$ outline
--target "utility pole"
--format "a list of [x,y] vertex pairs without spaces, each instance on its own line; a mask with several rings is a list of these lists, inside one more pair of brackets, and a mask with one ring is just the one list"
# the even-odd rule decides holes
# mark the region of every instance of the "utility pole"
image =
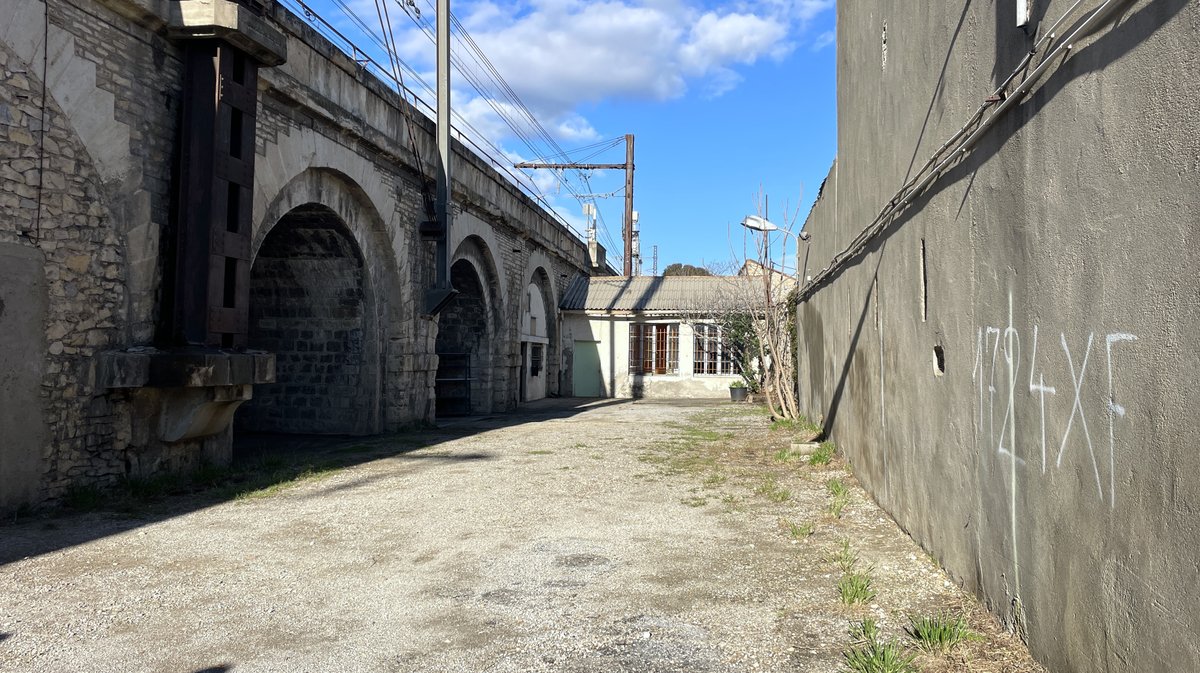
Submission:
[[551,163],[524,162],[515,164],[515,168],[544,169],[568,169],[591,170],[625,169],[625,210],[623,231],[624,253],[624,275],[628,277],[633,275],[633,214],[634,138],[633,134],[626,134],[626,162],[622,164]]
[[453,299],[456,293],[449,279],[449,241],[452,222],[452,211],[450,204],[452,193],[451,171],[450,80],[450,0],[437,0],[436,11],[437,46],[437,97],[436,126],[438,154],[435,201],[435,221],[422,223],[419,229],[422,239],[436,242],[435,264],[436,273],[434,286],[426,291],[425,312],[429,315],[436,315]]

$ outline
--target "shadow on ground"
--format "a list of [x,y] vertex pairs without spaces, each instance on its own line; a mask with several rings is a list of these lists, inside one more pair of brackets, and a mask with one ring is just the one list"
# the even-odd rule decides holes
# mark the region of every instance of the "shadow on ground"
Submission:
[[[268,496],[286,486],[355,465],[386,458],[417,461],[432,468],[447,464],[490,460],[490,454],[465,452],[449,455],[424,451],[453,440],[492,430],[575,416],[583,411],[632,402],[628,400],[604,400],[569,398],[553,398],[530,403],[515,411],[493,415],[447,419],[432,427],[366,437],[265,434],[245,434],[235,438],[233,463],[229,466],[202,465],[193,473],[158,476],[146,479],[127,479],[109,490],[78,489],[68,493],[60,509],[7,520],[0,524],[0,565],[67,548],[233,500]],[[378,478],[368,476],[334,487],[333,491],[357,487]]]

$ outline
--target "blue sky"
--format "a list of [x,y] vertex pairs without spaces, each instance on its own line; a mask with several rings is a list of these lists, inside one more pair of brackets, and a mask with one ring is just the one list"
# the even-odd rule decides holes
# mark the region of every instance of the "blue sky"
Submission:
[[[676,261],[692,264],[729,263],[755,245],[738,224],[745,214],[756,213],[759,193],[769,195],[771,220],[784,225],[785,206],[802,221],[836,153],[834,0],[759,0],[753,3],[688,0],[451,0],[452,11],[493,65],[560,147],[568,151],[632,133],[636,136],[635,210],[639,211],[644,273],[651,273],[653,246],[658,245],[659,270]],[[465,122],[462,133],[482,135],[511,161],[533,161],[550,152],[548,144],[524,141],[503,121],[506,114],[527,137],[534,134],[497,89],[475,90],[462,73],[455,73],[453,107]],[[399,56],[427,82],[434,83],[434,47],[418,25],[433,26],[432,0],[387,0]],[[595,171],[585,184],[576,174],[566,173],[567,187],[553,171],[527,172],[565,219],[582,232],[584,220],[580,205],[568,192],[609,193],[624,186],[623,171]],[[317,12],[364,48],[372,46],[341,6],[350,8],[369,28],[379,30],[375,0],[306,0]],[[602,238],[616,267],[623,210],[622,194],[596,201],[608,231]],[[602,163],[624,162],[622,144],[586,161]],[[473,78],[485,82],[483,66],[468,60]],[[773,241],[777,261],[785,238],[776,234]],[[371,54],[386,62],[380,49]]]

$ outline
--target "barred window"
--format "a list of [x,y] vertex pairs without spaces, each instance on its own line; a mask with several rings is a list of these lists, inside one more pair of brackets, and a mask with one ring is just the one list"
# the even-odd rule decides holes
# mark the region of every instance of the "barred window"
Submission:
[[630,343],[629,370],[631,374],[678,374],[678,352],[679,328],[678,324],[630,324]]
[[530,375],[534,377],[538,376],[543,366],[543,345],[535,343],[531,344],[530,353]]
[[693,374],[730,375],[740,374],[740,368],[738,364],[736,354],[727,342],[721,325],[695,325],[694,353]]

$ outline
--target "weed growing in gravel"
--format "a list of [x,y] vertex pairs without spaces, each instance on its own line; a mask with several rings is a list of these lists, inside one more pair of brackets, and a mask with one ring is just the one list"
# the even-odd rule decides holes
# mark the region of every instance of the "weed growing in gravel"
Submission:
[[780,503],[785,502],[790,499],[791,495],[790,491],[779,486],[774,475],[768,475],[763,478],[762,482],[755,490],[756,494],[764,497],[773,502]]
[[532,450],[527,452],[528,455],[550,455],[554,453],[553,451],[549,450],[540,449],[538,450]]
[[713,488],[722,485],[727,481],[727,476],[719,472],[714,472],[706,476],[703,482],[704,487]]
[[827,489],[833,497],[828,509],[829,513],[836,518],[841,518],[842,512],[845,507],[849,502],[850,496],[849,490],[841,480],[837,478],[832,478],[826,482]]
[[[276,480],[264,486],[259,482],[252,482],[239,488],[233,493],[233,498],[237,500],[257,499],[274,495],[294,485],[308,481],[319,479],[339,471],[340,467],[329,465],[318,465],[314,466],[305,466],[304,469],[292,476]],[[272,481],[276,475],[272,475],[266,479]]]
[[832,559],[843,573],[849,573],[853,570],[857,563],[858,559],[857,553],[852,550],[849,539],[844,537],[839,550]]
[[829,464],[836,453],[836,445],[830,441],[824,441],[819,444],[817,448],[809,457],[808,463],[813,466],[821,466]]
[[851,622],[849,631],[852,647],[843,653],[848,667],[853,673],[916,673],[917,669],[913,665],[914,655],[905,653],[903,646],[894,639],[885,642],[881,640],[881,631],[873,618],[865,618],[860,621]]
[[921,617],[909,617],[910,624],[907,631],[910,636],[921,648],[931,652],[944,653],[948,652],[961,642],[967,640],[975,639],[980,636],[968,628],[965,615],[952,616],[946,613],[937,614]]
[[790,447],[785,447],[778,450],[774,455],[774,459],[780,462],[789,462],[796,459],[800,459],[804,457],[802,453],[794,450]]
[[820,427],[810,421],[807,418],[801,417],[796,419],[773,419],[770,427],[772,431],[779,430],[793,431],[812,437],[820,435],[822,431]]
[[63,507],[73,511],[80,512],[94,511],[104,503],[105,498],[103,492],[92,486],[73,485],[65,493],[62,500]]
[[675,423],[668,423],[667,426],[673,429],[682,431],[682,438],[692,443],[703,441],[716,441],[729,437],[715,431],[705,429],[696,424],[691,424],[687,425]]
[[873,618],[868,617],[858,621],[850,622],[849,633],[852,643],[856,645],[862,645],[876,642],[879,638],[881,633],[877,624]]
[[734,513],[744,511],[744,508],[741,502],[741,499],[732,494],[727,494],[721,497],[721,501],[727,513]]
[[690,496],[681,500],[681,503],[690,507],[694,507],[696,508],[701,507],[707,504],[707,499],[699,496]]
[[786,529],[793,539],[798,540],[802,540],[808,538],[814,531],[813,523],[809,522],[798,524],[783,517],[780,521],[781,525]]
[[844,482],[837,478],[832,478],[826,482],[827,490],[835,497],[849,497],[849,491]]
[[875,597],[877,593],[873,587],[873,582],[870,574],[871,568],[864,572],[846,572],[840,579],[837,586],[841,600],[845,605],[852,605],[858,603],[866,603]]

